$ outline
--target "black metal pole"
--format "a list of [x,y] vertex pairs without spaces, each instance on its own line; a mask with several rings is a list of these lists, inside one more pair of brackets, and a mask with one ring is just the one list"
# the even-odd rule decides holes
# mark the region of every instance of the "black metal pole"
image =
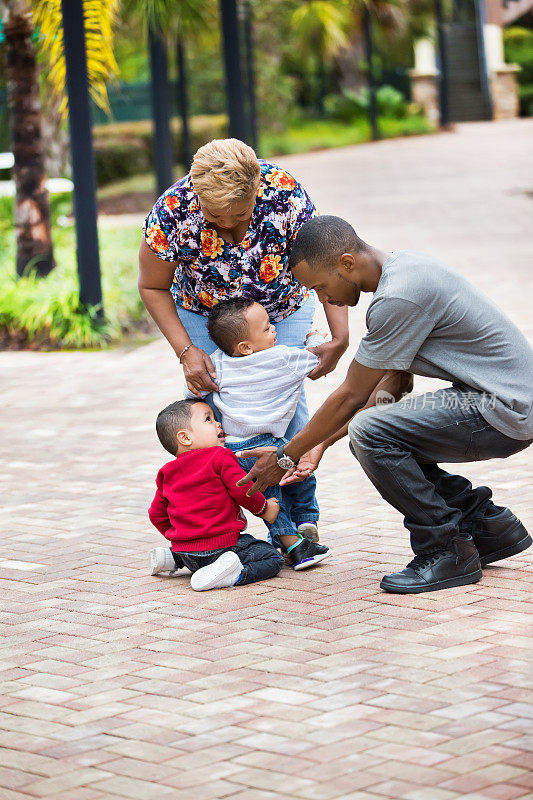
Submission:
[[369,94],[369,118],[373,140],[380,140],[380,135],[376,95],[376,87],[374,73],[373,60],[372,22],[368,7],[364,4],[363,11],[363,25],[365,48],[365,55],[367,63],[367,79]]
[[182,145],[183,159],[185,170],[188,172],[190,168],[192,159],[191,140],[189,126],[188,104],[185,44],[182,36],[178,35],[176,43],[177,81],[179,107],[182,125]]
[[244,107],[244,96],[241,67],[239,33],[236,0],[220,0],[220,9],[222,29],[223,52],[224,58],[226,82],[227,103],[229,118],[229,135],[245,142],[247,139],[247,128]]
[[149,28],[149,43],[151,74],[151,88],[154,130],[154,156],[156,172],[157,190],[160,196],[173,182],[172,166],[173,162],[173,152],[170,125],[170,121],[168,89],[168,74],[166,48],[161,33]]
[[252,9],[250,0],[245,0],[244,5],[244,16],[243,23],[246,59],[246,70],[248,102],[249,129],[251,146],[257,151],[258,145],[257,112],[255,84],[254,46]]
[[476,33],[478,48],[478,61],[479,65],[481,86],[486,106],[488,119],[493,119],[493,108],[492,97],[487,64],[484,37],[485,12],[484,5],[480,0],[474,0]]
[[438,48],[439,87],[440,124],[442,128],[449,124],[448,95],[448,88],[449,84],[448,77],[448,64],[446,50],[446,44],[444,30],[444,16],[441,0],[434,0]]
[[67,88],[68,92],[72,174],[74,185],[74,203],[80,304],[87,306],[99,306],[98,316],[103,316],[97,221],[96,186],[88,87],[84,19],[82,0],[61,0],[62,10]]

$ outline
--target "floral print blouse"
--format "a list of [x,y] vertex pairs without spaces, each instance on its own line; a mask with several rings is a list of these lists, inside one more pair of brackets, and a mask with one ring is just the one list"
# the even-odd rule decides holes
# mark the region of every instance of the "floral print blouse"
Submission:
[[260,160],[261,176],[254,208],[248,229],[240,243],[232,244],[225,241],[202,215],[198,199],[188,174],[172,186],[158,199],[145,221],[143,231],[147,244],[161,260],[177,263],[171,291],[177,306],[205,316],[219,300],[237,296],[250,297],[262,304],[274,322],[285,318],[299,308],[308,296],[307,290],[298,283],[288,268],[288,260],[291,244],[302,224],[317,213],[311,200],[301,185],[287,172],[267,161]]

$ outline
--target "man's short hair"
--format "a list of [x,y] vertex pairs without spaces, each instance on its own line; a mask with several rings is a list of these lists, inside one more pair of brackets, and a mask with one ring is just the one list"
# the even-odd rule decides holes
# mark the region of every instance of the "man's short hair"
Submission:
[[178,431],[187,429],[190,423],[192,406],[197,403],[206,401],[200,399],[194,399],[190,398],[174,402],[159,412],[156,422],[156,431],[161,444],[170,453],[175,456],[178,448],[177,439],[177,435]]
[[359,238],[354,229],[348,222],[337,216],[323,215],[311,219],[304,223],[297,233],[290,254],[289,265],[291,269],[301,261],[305,260],[312,271],[333,271],[343,253],[358,253],[368,249],[368,245]]
[[225,354],[232,356],[237,344],[248,336],[248,326],[245,313],[255,302],[252,298],[237,297],[221,301],[209,310],[207,327],[210,338]]

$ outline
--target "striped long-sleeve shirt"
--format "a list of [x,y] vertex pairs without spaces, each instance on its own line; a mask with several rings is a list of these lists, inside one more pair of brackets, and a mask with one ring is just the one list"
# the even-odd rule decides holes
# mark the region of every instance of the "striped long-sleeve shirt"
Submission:
[[[211,356],[216,371],[219,393],[213,393],[213,401],[221,416],[222,427],[227,436],[234,440],[242,440],[261,434],[269,433],[278,439],[283,436],[295,412],[304,379],[319,362],[318,357],[305,349],[279,345],[247,356],[231,357],[217,349]],[[185,397],[195,397],[186,388]]]

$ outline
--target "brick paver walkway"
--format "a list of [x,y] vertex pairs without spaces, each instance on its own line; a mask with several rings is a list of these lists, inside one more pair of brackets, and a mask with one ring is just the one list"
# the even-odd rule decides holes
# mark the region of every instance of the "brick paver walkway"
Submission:
[[[159,341],[136,350],[80,354],[1,353],[3,430],[1,589],[3,598],[0,666],[3,672],[0,718],[0,798],[4,799],[99,800],[109,798],[200,800],[271,800],[301,798],[308,800],[452,800],[532,798],[531,640],[528,636],[531,553],[485,569],[482,582],[474,586],[411,597],[387,595],[377,588],[382,573],[403,566],[411,555],[399,515],[380,499],[342,442],[329,452],[319,473],[323,539],[334,548],[334,557],[315,570],[296,574],[285,568],[276,580],[243,588],[194,594],[184,578],[151,578],[147,573],[146,551],[161,542],[145,516],[157,467],[165,458],[152,430],[156,411],[176,397],[183,380],[165,342]],[[527,173],[533,121],[463,125],[453,134],[390,142],[279,160],[303,180],[322,210],[346,215],[365,239],[386,249],[415,246],[447,259],[482,287],[532,336],[531,296],[532,175]],[[494,488],[496,502],[509,505],[533,528],[530,453],[502,462],[466,465],[465,474]],[[334,375],[309,386],[313,408],[344,375],[341,366]],[[352,311],[353,345],[363,331],[363,309]],[[418,380],[416,389],[434,384]]]

